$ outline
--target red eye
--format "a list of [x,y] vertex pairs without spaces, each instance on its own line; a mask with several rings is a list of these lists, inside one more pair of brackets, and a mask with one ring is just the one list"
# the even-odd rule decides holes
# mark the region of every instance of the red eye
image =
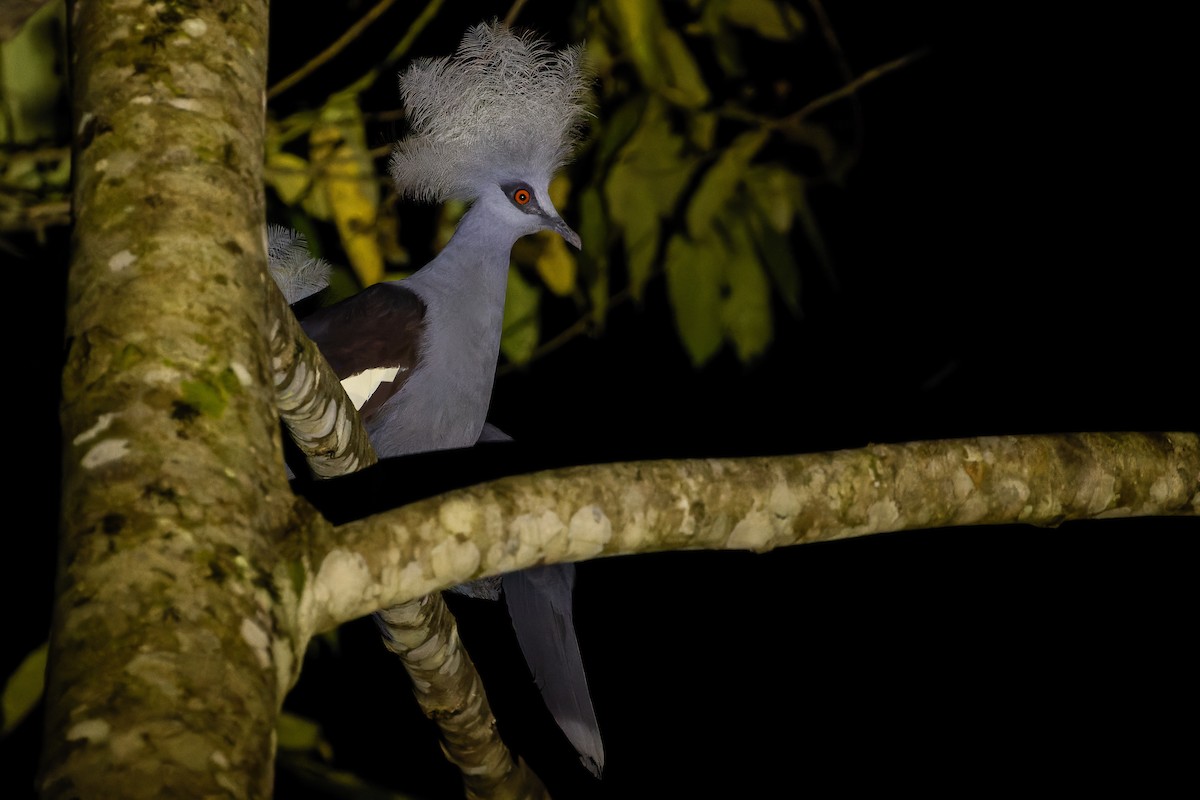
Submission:
[[527,205],[531,199],[531,194],[527,189],[519,188],[513,193],[513,200],[519,205]]

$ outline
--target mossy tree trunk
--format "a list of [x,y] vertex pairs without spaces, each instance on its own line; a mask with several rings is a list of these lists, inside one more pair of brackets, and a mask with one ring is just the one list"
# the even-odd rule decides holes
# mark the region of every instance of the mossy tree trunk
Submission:
[[76,224],[68,291],[67,352],[63,383],[64,480],[59,574],[52,632],[41,792],[46,797],[269,796],[272,779],[274,722],[284,694],[294,680],[303,646],[279,606],[267,569],[270,542],[288,527],[292,499],[283,472],[265,327],[263,150],[267,4],[218,1],[195,6],[84,1],[73,6]]

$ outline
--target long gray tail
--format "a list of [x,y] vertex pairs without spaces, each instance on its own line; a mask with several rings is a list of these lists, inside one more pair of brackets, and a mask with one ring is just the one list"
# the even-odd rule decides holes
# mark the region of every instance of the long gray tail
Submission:
[[604,765],[603,746],[585,675],[573,621],[573,592],[575,580],[575,565],[570,562],[527,569],[503,575],[502,585],[518,642],[546,704],[557,723],[579,754],[582,764],[599,779]]

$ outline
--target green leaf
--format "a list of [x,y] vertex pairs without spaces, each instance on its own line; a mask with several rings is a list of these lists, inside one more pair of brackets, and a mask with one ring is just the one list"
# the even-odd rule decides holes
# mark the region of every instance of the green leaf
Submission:
[[748,362],[765,351],[773,336],[773,325],[768,281],[749,235],[744,219],[738,217],[726,221],[729,232],[728,250],[724,265],[727,290],[723,299],[720,312],[723,328],[732,342],[741,361]]
[[578,257],[584,274],[592,310],[593,321],[598,325],[603,324],[607,311],[609,284],[608,276],[607,227],[600,190],[592,185],[581,194],[579,202],[579,232],[584,246]]
[[646,107],[645,96],[638,94],[620,106],[602,123],[599,129],[596,160],[597,166],[601,170],[607,167],[610,160],[629,139],[637,129]]
[[267,155],[264,171],[264,177],[267,184],[272,187],[285,205],[293,205],[300,200],[312,184],[309,164],[303,157],[284,151],[276,151]]
[[796,260],[789,237],[776,231],[773,226],[764,220],[761,211],[757,210],[750,222],[756,249],[782,301],[791,313],[798,316],[800,312],[801,275],[799,265]]
[[687,123],[689,140],[697,150],[707,152],[714,148],[719,118],[715,112],[699,112],[688,115]]
[[736,0],[725,7],[726,16],[731,24],[753,30],[761,36],[770,40],[787,41],[796,37],[804,28],[804,21],[798,11],[789,5],[772,0]]
[[539,313],[541,293],[539,288],[524,280],[517,269],[509,267],[507,290],[500,347],[506,358],[515,364],[525,364],[531,359],[540,337],[540,317]]
[[384,273],[384,260],[376,233],[376,229],[380,192],[373,161],[367,148],[363,118],[355,98],[336,94],[322,109],[319,120],[310,135],[311,159],[318,166],[317,185],[318,193],[323,190],[348,258],[362,285],[367,286],[382,280]]
[[717,247],[699,245],[684,235],[677,234],[668,242],[665,267],[668,295],[674,314],[677,329],[693,364],[700,367],[717,353],[724,339],[721,320],[722,264],[724,253]]
[[660,32],[667,27],[657,0],[604,0],[603,10],[618,32],[623,52],[633,63],[644,84],[649,87],[656,88],[662,85],[665,72],[664,60],[660,51]]
[[0,42],[0,141],[30,144],[40,140],[54,141],[60,139],[58,103],[66,88],[66,81],[62,65],[66,58],[66,44],[61,32],[66,28],[65,3],[50,1],[33,13],[10,40]]
[[280,750],[301,751],[308,751],[320,749],[323,745],[320,726],[317,722],[287,711],[282,711],[278,719],[277,728],[277,745]]
[[561,297],[571,295],[575,289],[577,268],[575,257],[563,239],[557,233],[542,231],[539,236],[542,240],[542,246],[535,262],[535,268],[547,288],[554,294]]
[[3,715],[1,735],[7,734],[14,730],[19,724],[36,706],[43,694],[48,645],[44,642],[27,655],[9,677],[6,682],[0,702]]
[[669,74],[669,79],[660,89],[663,95],[672,102],[685,108],[694,109],[704,106],[710,100],[710,94],[694,58],[679,34],[670,28],[663,28],[659,33],[660,46],[665,66]]
[[748,165],[768,138],[768,131],[764,128],[742,134],[733,141],[704,176],[692,197],[686,216],[687,230],[694,240],[702,240],[708,235],[714,218],[734,195],[737,187],[744,177]]
[[604,185],[604,197],[611,221],[622,232],[625,245],[631,290],[636,298],[640,298],[645,285],[653,273],[658,253],[660,219],[672,213],[695,165],[695,159],[683,156],[684,138],[671,128],[662,101],[652,97],[647,104],[639,127],[623,148],[609,172]]
[[756,165],[748,169],[745,176],[745,182],[751,198],[763,218],[778,233],[785,234],[790,231],[796,214],[795,198],[803,196],[800,177],[778,164]]

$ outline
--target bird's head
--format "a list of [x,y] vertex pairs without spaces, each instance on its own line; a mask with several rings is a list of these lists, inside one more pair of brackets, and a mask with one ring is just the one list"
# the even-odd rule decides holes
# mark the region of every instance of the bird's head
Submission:
[[552,202],[548,189],[548,179],[526,181],[519,178],[500,179],[492,188],[480,195],[475,202],[489,205],[491,214],[514,232],[518,237],[546,230],[555,232],[576,249],[582,249],[580,237],[562,218]]
[[390,166],[399,191],[415,199],[437,201],[456,199],[485,203],[521,235],[546,229],[555,231],[578,249],[580,238],[560,217],[547,191],[551,176],[568,161],[585,117],[591,79],[584,66],[581,46],[556,50],[532,36],[515,33],[500,22],[470,27],[453,57],[420,60],[408,68],[399,80],[410,131],[396,146]]

